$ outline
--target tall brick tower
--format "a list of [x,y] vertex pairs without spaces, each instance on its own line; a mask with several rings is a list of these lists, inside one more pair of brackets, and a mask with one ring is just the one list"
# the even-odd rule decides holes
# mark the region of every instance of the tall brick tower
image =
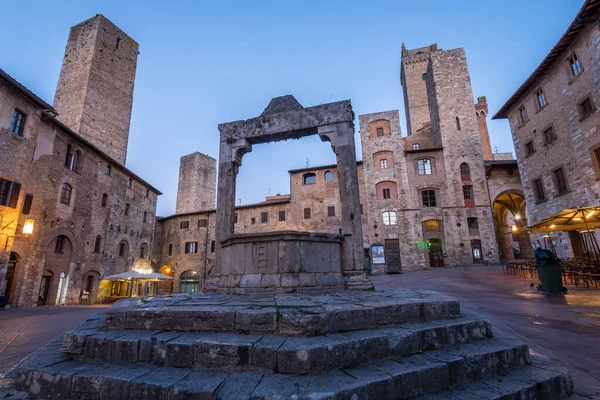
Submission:
[[427,91],[423,75],[426,73],[431,53],[438,50],[436,43],[425,47],[409,50],[402,43],[401,80],[403,91],[405,108],[407,125],[407,134],[410,135],[415,133],[430,122],[430,114],[428,102]]
[[138,52],[138,44],[121,30],[102,15],[99,14],[71,28],[53,105],[59,113],[59,119],[69,127],[124,166],[126,158]]
[[485,96],[481,96],[477,98],[477,102],[475,105],[476,114],[478,123],[478,127],[483,154],[484,160],[493,160],[493,156],[491,143],[486,119],[488,114],[488,110],[487,101]]
[[216,192],[216,159],[198,152],[195,152],[181,157],[177,196],[176,209],[177,214],[213,209],[215,208]]

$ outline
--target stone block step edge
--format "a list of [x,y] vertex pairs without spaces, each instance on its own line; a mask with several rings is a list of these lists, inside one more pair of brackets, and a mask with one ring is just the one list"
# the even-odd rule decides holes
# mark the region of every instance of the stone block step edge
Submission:
[[263,370],[276,372],[301,374],[316,373],[399,357],[435,349],[487,339],[493,336],[491,327],[486,320],[477,319],[477,315],[468,315],[453,320],[412,323],[401,327],[351,332],[303,338],[271,335],[247,335],[215,333],[182,333],[147,331],[73,331],[65,334],[62,350],[74,359],[89,361],[106,361],[126,363],[147,362],[176,367]]
[[[20,368],[17,380],[17,390],[28,390],[33,397],[42,397],[68,399],[72,398],[151,399],[167,398],[174,400],[203,396],[210,398],[237,399],[297,398],[302,399],[338,399],[362,398],[391,399],[413,398],[436,392],[447,393],[442,391],[471,384],[482,380],[469,381],[455,382],[451,376],[453,367],[448,362],[436,361],[421,355],[404,358],[401,362],[387,361],[331,372],[325,375],[313,376],[284,375],[253,372],[193,371],[179,368],[142,365],[129,366],[109,363],[85,363],[77,361],[66,361],[32,369],[27,366]],[[542,393],[567,392],[573,389],[565,372],[556,373],[556,369],[550,365],[541,368],[534,364],[504,371],[502,378],[494,371],[483,377],[486,382],[495,379],[509,379],[513,384],[522,383],[520,390],[533,386]],[[552,397],[531,397],[537,399],[549,399]],[[35,365],[43,364],[38,360]]]
[[340,332],[360,330],[366,326],[381,327],[398,325],[402,323],[455,318],[460,316],[460,305],[458,301],[449,298],[390,302],[366,306],[349,304],[340,307],[334,306],[320,310],[289,307],[280,308],[272,307],[256,308],[214,307],[210,309],[183,307],[169,307],[142,309],[119,308],[107,311],[106,328],[110,330],[137,330],[142,329],[168,331],[211,331],[249,333],[270,333],[290,335],[319,335],[332,332]]

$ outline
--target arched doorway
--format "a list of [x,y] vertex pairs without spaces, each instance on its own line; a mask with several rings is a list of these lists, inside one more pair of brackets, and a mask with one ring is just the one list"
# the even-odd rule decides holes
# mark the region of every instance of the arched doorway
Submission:
[[443,229],[443,221],[435,219],[430,219],[422,222],[423,238],[426,244],[429,267],[444,267],[444,259],[443,242],[444,238]]
[[15,281],[16,275],[15,275],[18,270],[18,266],[20,261],[20,257],[16,252],[11,252],[9,256],[6,274],[5,277],[5,288],[4,295],[7,302],[11,302],[13,300],[16,283]]
[[180,275],[179,282],[179,293],[190,293],[195,292],[199,290],[199,276],[197,272],[192,270],[186,270]]
[[[158,295],[173,293],[174,280],[160,280],[158,284]],[[164,275],[174,277],[174,268],[170,265],[163,265],[158,272]]]
[[527,226],[527,219],[526,200],[521,192],[514,190],[509,190],[498,195],[494,201],[493,205],[494,215],[494,223],[500,256],[500,261],[508,261],[516,259],[529,259],[533,258],[533,250],[529,233],[518,230]]
[[[49,304],[64,304],[67,299],[67,295],[69,287],[69,267],[71,260],[73,248],[71,240],[65,235],[57,235],[49,244],[46,251],[44,269],[45,272],[40,283],[40,294],[45,293],[41,291],[42,284],[48,284],[47,293],[43,299],[38,299],[38,303]],[[49,275],[53,279],[47,279]]]

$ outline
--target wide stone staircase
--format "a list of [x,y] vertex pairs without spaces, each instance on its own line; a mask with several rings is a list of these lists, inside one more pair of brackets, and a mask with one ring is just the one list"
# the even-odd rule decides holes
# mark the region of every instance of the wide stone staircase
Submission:
[[552,365],[546,359],[531,356],[527,345],[495,330],[479,316],[460,307],[457,301],[432,291],[396,289],[371,292],[349,291],[305,294],[243,295],[198,293],[119,301],[106,313],[94,315],[83,325],[47,346],[17,368],[16,387],[30,398],[69,399],[400,399],[416,398],[441,399],[561,399],[572,393],[572,382],[567,372]]

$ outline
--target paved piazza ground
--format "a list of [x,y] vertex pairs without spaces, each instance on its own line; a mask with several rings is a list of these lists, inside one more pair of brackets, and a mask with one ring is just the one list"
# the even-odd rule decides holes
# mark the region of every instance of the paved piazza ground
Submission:
[[600,289],[585,289],[570,287],[567,295],[546,295],[528,286],[531,282],[502,274],[502,267],[472,266],[468,267],[447,268],[396,275],[389,275],[373,277],[376,288],[410,287],[435,290],[452,296],[461,302],[461,307],[468,308],[484,316],[494,327],[526,342],[531,350],[549,357],[557,363],[569,369],[575,384],[575,393],[583,398],[600,399]]
[[[600,399],[600,315],[600,290],[570,288],[570,293],[565,296],[544,295],[529,287],[530,282],[503,275],[501,267],[473,266],[417,272],[400,275],[391,275],[372,277],[377,288],[392,288],[396,287],[430,289],[452,296],[460,301],[462,307],[468,308],[484,316],[497,328],[528,343],[532,350],[549,357],[570,370],[574,380],[577,398]],[[43,307],[35,309],[10,309],[0,312],[0,375],[6,372],[23,358],[61,334],[84,322],[89,315],[103,311],[105,307],[93,306],[89,307]],[[4,384],[0,378],[0,387]]]

